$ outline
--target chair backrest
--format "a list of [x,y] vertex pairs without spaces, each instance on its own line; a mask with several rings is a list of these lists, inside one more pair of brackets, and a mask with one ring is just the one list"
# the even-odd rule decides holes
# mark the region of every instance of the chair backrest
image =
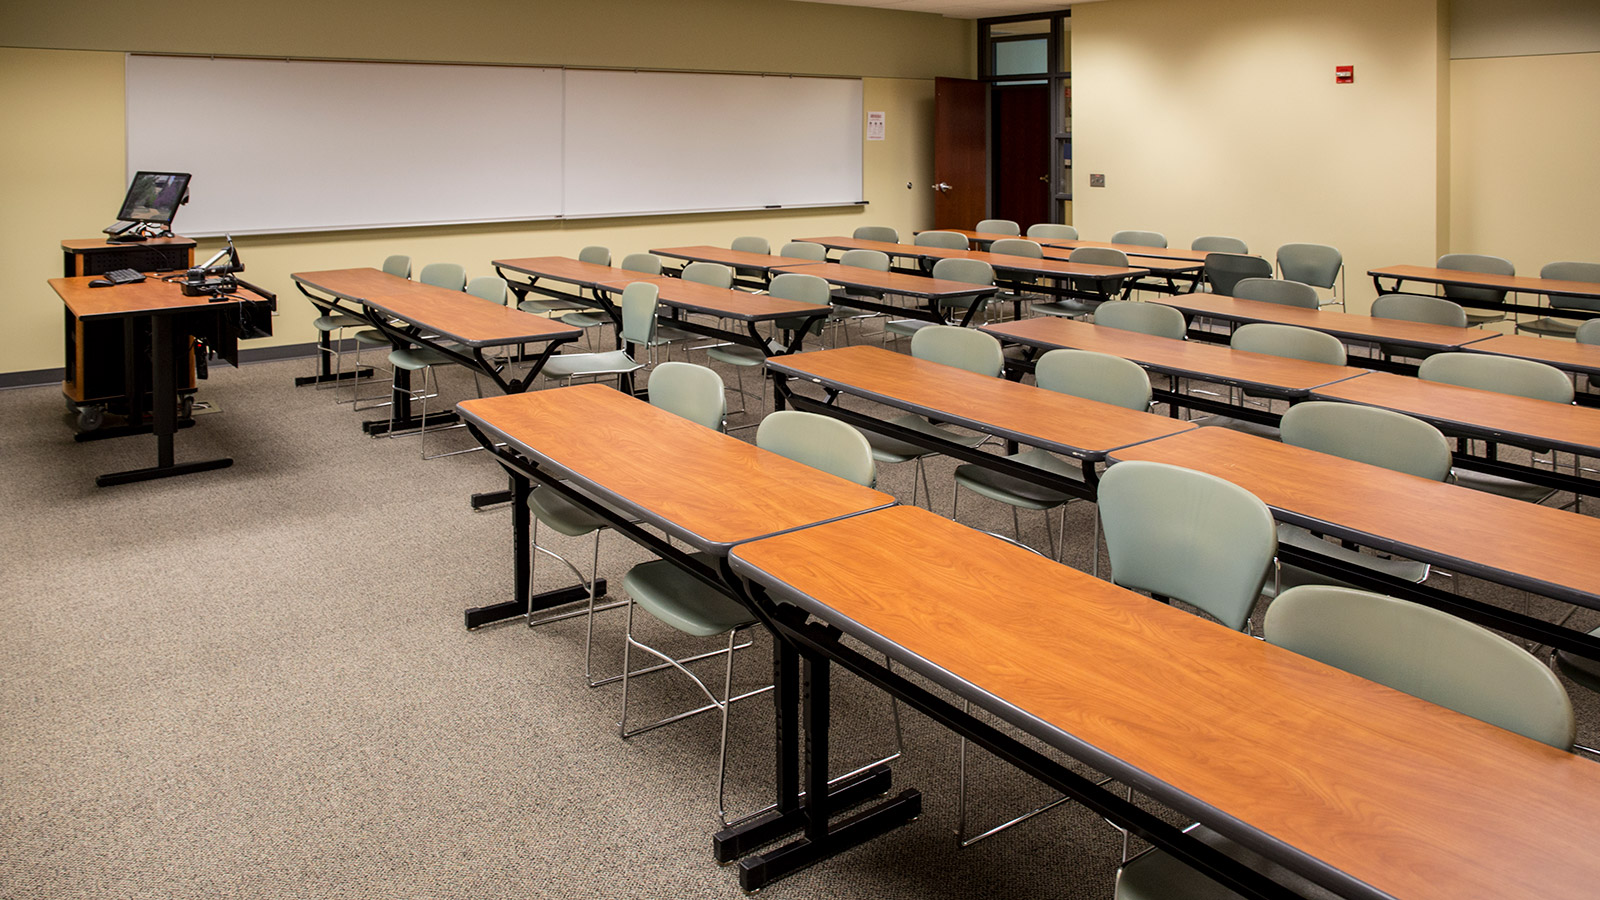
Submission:
[[1452,457],[1449,442],[1437,428],[1423,421],[1395,411],[1354,404],[1324,401],[1309,401],[1296,404],[1281,416],[1280,429],[1282,441],[1289,444],[1441,482],[1451,473]]
[[1328,585],[1304,585],[1288,589],[1273,601],[1264,620],[1264,636],[1269,642],[1372,681],[1562,749],[1571,750],[1575,735],[1574,715],[1567,693],[1553,672],[1527,651],[1482,627],[1441,611],[1375,593]]
[[953,258],[936,260],[931,272],[932,277],[936,278],[983,285],[992,285],[994,281],[994,269],[989,263],[979,260]]
[[853,230],[853,238],[859,240],[867,240],[894,243],[900,243],[900,238],[897,230],[888,226],[860,226]]
[[431,263],[423,267],[418,277],[418,281],[422,283],[451,290],[460,291],[465,290],[466,280],[466,274],[463,266],[453,263]]
[[662,271],[661,259],[653,254],[645,252],[635,252],[627,255],[622,261],[621,268],[630,271],[656,276],[660,275]]
[[993,241],[989,249],[992,253],[1025,257],[1036,259],[1043,259],[1042,246],[1034,241],[1021,238],[1008,238]]
[[582,262],[598,265],[611,265],[611,252],[608,247],[597,245],[591,245],[582,248],[579,253],[578,259]]
[[1134,230],[1123,230],[1115,233],[1111,236],[1110,243],[1125,244],[1161,248],[1165,248],[1169,245],[1164,234],[1152,231]]
[[1196,237],[1191,244],[1191,249],[1197,251],[1248,254],[1248,245],[1242,240],[1234,237],[1211,235]]
[[1281,277],[1286,280],[1299,282],[1318,287],[1332,289],[1342,266],[1342,253],[1332,246],[1312,243],[1289,243],[1281,246],[1277,252],[1277,264]]
[[1250,255],[1227,253],[1208,253],[1204,262],[1204,274],[1216,294],[1232,296],[1238,282],[1246,278],[1270,278],[1273,273],[1273,265],[1263,258]]
[[1467,327],[1468,319],[1465,311],[1459,304],[1444,298],[1411,294],[1384,294],[1375,299],[1370,310],[1371,317],[1462,327]]
[[1021,229],[1018,223],[1012,220],[996,219],[984,219],[978,223],[975,230],[979,232],[1017,236],[1021,235]]
[[699,261],[688,263],[682,270],[681,276],[683,280],[700,283],[723,288],[731,288],[734,276],[734,272],[732,268],[721,264]]
[[1486,354],[1458,352],[1432,354],[1421,362],[1417,375],[1423,379],[1561,403],[1572,403],[1574,396],[1573,384],[1564,373],[1550,365],[1532,360]]
[[784,244],[778,254],[783,257],[805,259],[816,261],[826,261],[827,248],[820,244],[812,242],[791,241]]
[[860,432],[843,421],[818,414],[791,410],[773,412],[765,417],[757,429],[756,446],[867,487],[874,487],[876,471],[871,446]]
[[1026,236],[1030,238],[1040,238],[1056,240],[1076,240],[1080,237],[1077,229],[1072,225],[1049,223],[1036,223],[1027,229]]
[[968,249],[969,243],[965,236],[955,232],[943,231],[925,231],[916,235],[914,241],[916,246],[946,249]]
[[1183,340],[1187,331],[1187,323],[1182,313],[1175,308],[1157,303],[1120,300],[1112,300],[1101,304],[1094,310],[1094,324],[1112,328]]
[[1301,327],[1272,323],[1250,323],[1235,329],[1229,345],[1234,349],[1343,366],[1347,360],[1346,348],[1338,339],[1329,334]]
[[1585,322],[1578,327],[1574,336],[1577,343],[1593,345],[1600,345],[1600,319],[1592,319]]
[[888,255],[878,250],[855,249],[842,252],[839,262],[843,265],[884,271],[888,271],[890,263]]
[[742,252],[766,254],[770,254],[770,243],[766,238],[758,236],[741,236],[734,239],[730,245],[730,249]]
[[1042,388],[1139,411],[1148,411],[1152,393],[1148,375],[1141,367],[1127,359],[1097,352],[1071,349],[1055,349],[1045,353],[1036,360],[1035,376],[1037,385]]
[[1235,283],[1232,295],[1236,298],[1314,309],[1320,308],[1320,299],[1314,287],[1301,282],[1265,277],[1242,278]]
[[622,318],[621,338],[626,343],[647,345],[655,339],[657,323],[656,312],[658,302],[658,286],[644,282],[632,282],[625,287],[619,304]]
[[1258,498],[1234,484],[1205,473],[1150,461],[1125,461],[1110,466],[1100,480],[1097,502],[1115,583],[1191,603],[1231,628],[1243,629],[1265,583],[1277,546],[1276,526],[1268,508]]
[[987,333],[974,329],[945,325],[931,325],[917,330],[912,336],[911,353],[915,358],[957,367],[986,376],[996,377],[1000,375],[1004,365],[1003,351],[998,340]]
[[[1546,264],[1540,271],[1540,277],[1547,279],[1596,283],[1600,283],[1600,263],[1559,261]],[[1600,300],[1551,294],[1547,296],[1552,308],[1600,310]]]
[[1068,258],[1069,262],[1097,265],[1128,267],[1128,257],[1125,252],[1113,248],[1093,247],[1081,247],[1071,251]]
[[[1479,254],[1453,253],[1440,256],[1436,264],[1437,268],[1486,274],[1510,276],[1515,274],[1514,267],[1509,260],[1495,256]],[[1451,285],[1443,285],[1443,294],[1449,298],[1482,302],[1498,302],[1504,300],[1507,291],[1498,289]]]
[[466,286],[467,293],[498,304],[507,304],[507,282],[498,275],[485,275],[473,278]]
[[382,265],[382,271],[387,274],[404,278],[411,278],[411,259],[408,255],[400,254],[387,256]]
[[650,375],[648,385],[648,400],[653,405],[714,430],[722,430],[726,413],[726,397],[724,383],[715,371],[705,366],[686,362],[668,361],[656,365]]
[[831,299],[831,288],[826,280],[818,276],[800,273],[780,273],[771,280],[768,287],[768,295],[774,298],[823,305],[829,304]]

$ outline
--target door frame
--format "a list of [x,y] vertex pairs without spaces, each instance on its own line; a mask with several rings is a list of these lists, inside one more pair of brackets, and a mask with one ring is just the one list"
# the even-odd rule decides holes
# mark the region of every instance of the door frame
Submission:
[[[1070,86],[1071,71],[1061,65],[1064,43],[1068,38],[1071,9],[1049,12],[1024,14],[979,19],[977,33],[978,79],[991,85],[1001,82],[1045,80],[1049,83],[1050,149],[1050,222],[1061,222],[1062,201],[1072,201],[1072,182],[1065,165],[1059,162],[1070,147],[1072,135],[1066,123],[1067,103],[1065,92]],[[1047,40],[1047,72],[1000,75],[994,73],[994,45],[1008,41],[1036,39],[1036,34],[1017,35],[995,34],[996,28],[1014,22],[1048,21]],[[986,184],[992,185],[994,177],[993,141],[990,133],[988,143]],[[987,203],[987,213],[993,214],[992,190]]]

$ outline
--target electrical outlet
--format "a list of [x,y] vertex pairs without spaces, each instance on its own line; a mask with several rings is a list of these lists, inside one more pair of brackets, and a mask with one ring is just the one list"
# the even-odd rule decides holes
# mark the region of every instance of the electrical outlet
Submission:
[[1105,174],[1090,174],[1089,179],[1089,187],[1105,187]]

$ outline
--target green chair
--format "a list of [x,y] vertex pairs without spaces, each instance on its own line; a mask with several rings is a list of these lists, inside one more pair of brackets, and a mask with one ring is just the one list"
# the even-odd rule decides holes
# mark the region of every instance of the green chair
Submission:
[[[1546,279],[1586,282],[1600,282],[1600,263],[1572,262],[1552,262],[1541,268],[1540,277]],[[1524,331],[1542,336],[1573,337],[1583,321],[1557,317],[1541,317],[1528,322],[1515,323],[1515,330],[1520,333]],[[1600,300],[1551,294],[1546,297],[1552,310],[1576,310],[1600,312]]]
[[1021,227],[1016,221],[1001,219],[986,219],[979,221],[975,229],[977,232],[1016,236],[1021,236]]
[[[1263,629],[1269,643],[1566,751],[1571,749],[1576,725],[1569,698],[1556,677],[1522,648],[1480,626],[1427,607],[1350,588],[1308,585],[1287,590],[1269,607]],[[1235,900],[1238,896],[1161,851],[1152,849],[1124,863],[1117,873],[1115,900]],[[1205,828],[1192,827],[1189,833],[1305,897],[1333,896],[1302,877]]]
[[[1427,380],[1510,394],[1562,404],[1572,404],[1575,394],[1572,382],[1559,369],[1533,360],[1476,353],[1449,352],[1430,355],[1419,366],[1418,377]],[[1534,503],[1543,502],[1555,493],[1553,489],[1488,474],[1459,469],[1452,473],[1456,483],[1473,489]]]
[[[590,688],[621,680],[621,674],[597,678],[593,674],[592,657],[595,613],[619,607],[628,601],[619,600],[599,606],[596,591],[601,532],[610,526],[606,520],[574,504],[558,493],[536,486],[528,500],[532,518],[532,545],[534,553],[530,562],[530,584],[535,576],[538,554],[547,555],[565,565],[586,589],[588,595],[582,608],[538,615],[531,609],[526,616],[527,626],[531,628],[580,616],[587,616],[585,642],[585,680]],[[648,400],[653,405],[711,429],[722,430],[726,404],[724,387],[720,377],[708,367],[682,362],[667,362],[653,368],[648,387]],[[539,543],[539,529],[542,525],[573,539],[593,534],[593,559],[589,577],[585,577],[575,564],[554,549]]]
[[1133,230],[1123,230],[1115,233],[1111,236],[1110,243],[1142,246],[1157,248],[1164,248],[1168,247],[1167,239],[1164,234],[1155,231]]
[[780,250],[779,255],[788,258],[806,259],[818,262],[827,262],[827,248],[821,244],[813,242],[791,241],[784,244]]
[[[344,333],[346,329],[367,329],[369,321],[359,316],[330,309],[313,321],[313,327],[328,338],[317,341],[318,356],[326,356],[335,374],[335,380],[326,387],[337,387],[343,376]],[[411,261],[408,255],[396,254],[386,258],[380,269],[386,274],[409,279],[411,272]],[[354,345],[355,371],[360,371],[360,353],[364,346],[374,344],[352,339]],[[336,403],[350,402],[354,405],[359,384],[359,377],[351,377],[352,397],[347,401],[336,397]],[[373,334],[381,338],[381,333],[374,330]]]
[[[969,249],[969,242],[966,236],[956,232],[944,231],[925,231],[915,235],[913,242],[915,246],[940,249],[963,250]],[[921,259],[918,264],[924,273],[930,272],[933,264],[930,260]]]
[[[998,340],[985,332],[948,325],[931,325],[912,334],[911,355],[919,359],[957,367],[989,377],[999,377],[1003,371],[1004,357]],[[919,477],[931,504],[924,459],[936,455],[938,451],[871,431],[864,431],[876,462],[894,464],[914,461],[912,505],[916,504]],[[908,413],[889,419],[890,424],[971,447],[977,447],[986,440],[986,436],[960,434],[920,416]]]
[[[360,372],[362,354],[365,349],[389,346],[388,338],[379,330],[364,327],[368,324],[363,318],[342,327],[358,327],[364,329],[353,333],[352,338],[354,357],[354,370]],[[411,258],[407,255],[395,254],[386,257],[380,269],[386,274],[409,279],[412,273]],[[349,401],[337,400],[336,402],[350,402],[353,410],[376,408],[389,404],[389,400],[364,407],[360,405],[360,378],[351,378],[352,393]],[[336,356],[336,363],[342,368],[342,358]],[[321,324],[317,324],[318,330],[325,330]]]
[[[409,390],[409,399],[421,402],[421,423],[417,429],[422,459],[428,460],[472,452],[483,448],[477,446],[431,455],[426,454],[427,432],[466,427],[460,422],[438,428],[429,428],[427,424],[427,401],[437,397],[439,388],[436,366],[454,364],[457,360],[438,349],[420,345],[391,350],[388,360],[393,369],[421,374],[422,384]],[[452,263],[430,263],[422,269],[418,277],[418,282],[454,291],[465,291],[466,285],[465,267]],[[393,437],[394,411],[391,405],[391,429],[387,434]],[[433,384],[431,390],[427,387],[431,376]],[[478,392],[481,397],[481,385]]]
[[469,281],[465,289],[467,293],[500,305],[506,305],[508,294],[506,280],[498,275],[477,276]]
[[1577,328],[1574,334],[1575,341],[1581,344],[1600,345],[1600,319],[1594,319],[1585,322]]
[[[988,262],[961,258],[938,259],[930,272],[932,278],[983,285],[993,285],[995,281],[994,271]],[[892,320],[884,325],[885,335],[913,336],[918,332],[935,324],[923,319],[907,319],[903,320]],[[988,301],[989,297],[961,298],[939,302],[942,310],[977,307],[972,313],[974,320],[983,313],[984,306]]]
[[[648,252],[637,252],[629,254],[623,259],[620,268],[626,271],[653,277],[662,275],[662,264],[660,258]],[[694,333],[658,323],[654,337],[648,345],[652,362],[656,348],[666,346],[669,358],[671,345],[689,341],[697,337]]]
[[[1310,400],[1292,406],[1281,419],[1280,430],[1283,443],[1442,482],[1450,475],[1452,456],[1447,438],[1430,424],[1398,412],[1354,404]],[[1414,583],[1424,582],[1430,573],[1427,563],[1365,554],[1325,540],[1297,525],[1279,524],[1278,542],[1354,567]],[[1302,584],[1339,584],[1343,582],[1290,565],[1281,565],[1277,588],[1281,590]]]
[[[1149,410],[1152,392],[1147,373],[1135,363],[1122,358],[1095,352],[1058,348],[1041,355],[1036,362],[1035,377],[1040,388],[1139,411]],[[957,466],[954,476],[956,486],[951,517],[956,519],[960,487],[1012,506],[1015,538],[1021,540],[1017,509],[1047,511],[1061,507],[1060,541],[1046,528],[1053,558],[1059,560],[1064,547],[1065,507],[1076,497],[971,463]],[[1065,460],[1042,449],[1027,449],[1006,458],[1074,481],[1083,482],[1082,464],[1075,460]],[[1097,572],[1098,528],[1091,543],[1091,568]]]
[[[1465,328],[1469,323],[1468,315],[1460,305],[1446,298],[1409,294],[1384,294],[1376,298],[1370,307],[1370,315],[1374,318],[1409,321]],[[1425,358],[1434,352],[1426,349],[1379,343],[1379,351],[1383,357],[1402,356],[1414,358]]]
[[386,274],[410,279],[412,271],[411,258],[407,255],[399,254],[387,256],[382,266],[382,271]]
[[1243,240],[1233,237],[1208,235],[1195,238],[1191,244],[1191,249],[1197,251],[1236,254],[1249,254],[1248,247]]
[[[890,257],[881,251],[864,249],[851,249],[843,252],[838,260],[840,265],[871,269],[887,273],[890,269]],[[881,312],[859,310],[847,307],[841,308],[837,305],[830,321],[837,321],[844,330],[845,339],[848,344],[848,334],[847,323],[853,320],[863,320],[883,316]],[[885,297],[885,292],[866,288],[840,288],[834,292],[835,296],[856,297],[882,301]]]
[[[732,667],[737,635],[757,621],[744,605],[726,594],[715,592],[668,560],[655,560],[632,567],[623,579],[630,601],[623,660],[622,705],[619,732],[625,739],[714,709],[722,712],[718,773],[718,819],[725,827],[729,824],[724,796],[727,750],[728,714],[732,703],[768,692],[771,684],[736,696],[732,694]],[[795,411],[779,411],[766,416],[756,433],[756,446],[867,487],[875,485],[876,473],[871,449],[858,431],[843,422],[817,414]],[[642,650],[689,677],[706,696],[707,704],[630,729],[627,722],[632,649]],[[634,630],[635,607],[685,634],[703,637],[727,634],[726,662],[721,698],[683,663],[639,640]],[[717,561],[707,554],[695,554],[700,561],[715,569]]]
[[[799,273],[781,273],[771,280],[767,293],[774,298],[829,306],[832,296],[827,281],[818,276]],[[768,354],[757,348],[742,344],[723,344],[708,348],[707,354],[709,358],[735,367],[739,392],[746,405],[736,412],[744,412],[748,407],[747,397],[742,382],[742,372],[744,368],[764,369]],[[775,328],[792,331],[805,325],[804,318],[775,320]],[[782,353],[787,346],[776,339],[768,339],[767,348],[772,354]],[[824,321],[816,318],[809,327],[813,333],[820,333]],[[763,375],[761,400],[765,401],[765,379]]]
[[1277,527],[1267,506],[1243,488],[1211,475],[1162,463],[1134,460],[1112,464],[1100,479],[1097,504],[1110,562],[1112,583],[1190,604],[1231,629],[1245,630],[1271,570],[1277,549]]
[[1213,252],[1207,254],[1204,263],[1204,277],[1212,293],[1231,297],[1238,282],[1247,278],[1270,278],[1273,273],[1273,265],[1261,257],[1242,254]]
[[[1229,346],[1237,350],[1334,365],[1345,365],[1347,361],[1346,348],[1339,339],[1328,334],[1301,327],[1272,323],[1249,323],[1234,329]],[[1279,440],[1279,428],[1270,425],[1225,415],[1209,415],[1194,420],[1197,424],[1207,427],[1224,427],[1272,440]],[[1243,398],[1264,400],[1270,406],[1271,398],[1254,391],[1242,391]]]
[[1268,277],[1246,277],[1236,282],[1232,296],[1241,299],[1273,303],[1281,305],[1315,309],[1321,306],[1321,299],[1314,288],[1304,283]]
[[660,276],[662,272],[662,264],[660,258],[651,253],[637,252],[626,255],[619,267],[625,270],[651,276]]
[[[1035,283],[1037,276],[1025,272],[1007,269],[1002,266],[996,270],[997,278],[1011,282],[1015,287],[990,299],[999,302],[1009,302],[1019,304],[1030,297],[1025,288]],[[1043,259],[1042,246],[1035,241],[1023,238],[1008,238],[993,241],[988,249],[995,254],[1016,256],[1032,259]],[[969,298],[956,303],[963,309],[972,302]],[[1036,300],[1038,295],[1032,295]]]
[[1135,301],[1113,300],[1100,305],[1094,315],[1094,324],[1106,327],[1181,340],[1186,338],[1188,323],[1180,310],[1157,303]]
[[[769,241],[765,238],[758,236],[743,236],[735,238],[731,243],[730,249],[741,252],[760,254],[771,254],[771,247]],[[767,275],[766,270],[757,268],[739,267],[735,270],[736,278],[747,278],[763,281]]]
[[727,266],[715,263],[700,261],[694,261],[683,267],[681,277],[686,281],[699,283],[726,289],[731,289],[735,275],[734,270]]
[[1077,229],[1071,225],[1051,223],[1036,223],[1027,229],[1026,236],[1030,238],[1052,240],[1076,240],[1080,237]]
[[860,226],[854,229],[852,236],[857,240],[866,240],[893,243],[900,243],[900,237],[897,230],[888,226]]
[[[1510,261],[1501,257],[1480,254],[1453,253],[1442,255],[1436,263],[1436,268],[1475,273],[1509,276],[1515,275],[1514,266]],[[1476,303],[1496,303],[1504,301],[1508,291],[1489,288],[1455,285],[1442,285],[1444,296],[1470,307]],[[1505,319],[1505,313],[1496,311],[1472,311],[1467,314],[1472,326],[1478,326]]]
[[[1104,301],[1090,298],[1064,297],[1056,300],[1032,304],[1030,308],[1035,312],[1050,315],[1073,318],[1080,318],[1093,313]],[[1129,266],[1127,253],[1113,248],[1091,247],[1081,247],[1071,251],[1068,258],[1069,262],[1125,268]],[[1069,284],[1074,290],[1089,291],[1099,291],[1098,285],[1084,280],[1069,279]],[[1116,292],[1113,288],[1106,291],[1107,295]]]
[[1345,309],[1344,265],[1340,251],[1332,246],[1312,243],[1291,243],[1280,246],[1276,255],[1276,260],[1279,277],[1286,280],[1299,282],[1318,288],[1330,290],[1333,297],[1321,305],[1337,305]]
[[[538,314],[557,317],[568,311],[581,311],[591,308],[583,303],[577,301],[552,297],[537,297],[521,301],[518,305],[521,310]],[[581,248],[578,258],[580,262],[604,266],[611,266],[611,253],[608,247],[597,245],[592,245]],[[574,322],[579,327],[594,327],[590,325],[580,325]]]
[[544,377],[571,384],[577,378],[601,378],[615,375],[619,380],[646,366],[636,360],[629,350],[632,345],[655,347],[658,298],[658,286],[645,282],[632,282],[625,287],[620,300],[622,323],[621,336],[625,348],[620,350],[555,355],[549,358],[541,372]]

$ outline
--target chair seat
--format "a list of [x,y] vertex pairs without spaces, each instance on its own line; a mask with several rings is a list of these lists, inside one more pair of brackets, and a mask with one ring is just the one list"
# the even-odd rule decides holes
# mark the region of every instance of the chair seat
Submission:
[[1574,320],[1551,317],[1543,317],[1527,322],[1516,323],[1515,330],[1519,332],[1528,332],[1543,336],[1574,337],[1581,322]]
[[[759,367],[765,365],[766,355],[756,348],[745,345],[726,344],[709,348],[706,354],[712,359],[733,365],[747,367]],[[786,347],[775,341],[768,341],[770,351],[775,354],[782,353]]]
[[[979,494],[1018,507],[1035,510],[1053,509],[1075,498],[1070,495],[1045,488],[1033,483],[974,464],[963,464],[955,470],[955,481]],[[1083,472],[1080,464],[1068,461],[1042,450],[1030,449],[1007,458],[1076,481],[1083,482]]]
[[1100,305],[1100,301],[1092,301],[1073,298],[1065,298],[1057,301],[1031,304],[1030,309],[1037,313],[1065,317],[1076,317],[1091,314]]
[[357,343],[373,346],[388,345],[390,342],[387,336],[382,332],[375,329],[369,329],[357,332],[352,336]]
[[892,320],[884,324],[884,331],[890,332],[904,336],[911,336],[921,329],[937,323],[921,319],[905,319],[901,320]]
[[1476,311],[1469,309],[1466,312],[1469,327],[1477,326],[1502,321],[1506,318],[1505,313]]
[[[1115,900],[1237,900],[1239,895],[1225,888],[1160,850],[1152,850],[1126,863],[1118,874],[1114,894]],[[1282,884],[1300,896],[1314,900],[1332,900],[1337,896],[1253,852],[1203,827],[1195,827],[1190,834]]]
[[1194,424],[1204,427],[1223,427],[1275,441],[1281,440],[1280,432],[1277,427],[1243,419],[1220,415],[1211,415],[1192,420]]
[[572,310],[582,310],[590,308],[579,302],[551,298],[523,300],[517,305],[520,310],[533,313],[548,313]]
[[[1280,523],[1277,529],[1280,546],[1287,545],[1314,553],[1350,566],[1357,567],[1413,583],[1421,583],[1428,577],[1429,565],[1414,560],[1381,557],[1363,553],[1323,539],[1298,526]],[[1280,588],[1285,589],[1302,584],[1327,584],[1351,586],[1340,580],[1285,564],[1280,574]]]
[[529,496],[528,503],[530,509],[541,523],[568,537],[579,537],[608,526],[606,521],[579,507],[555,491],[543,488],[535,488]]
[[1458,485],[1487,493],[1495,494],[1531,503],[1541,503],[1555,493],[1554,489],[1489,474],[1453,468],[1451,472],[1452,480]]
[[[623,579],[624,588],[638,605],[665,623],[688,634],[705,637],[725,633],[729,630],[754,624],[755,618],[742,604],[712,589],[667,560],[656,560],[631,567]],[[713,568],[718,565],[716,558],[704,553],[695,553],[692,557]]]
[[561,316],[560,321],[572,327],[585,328],[599,327],[611,321],[608,317],[600,312],[571,312]]
[[368,326],[368,321],[356,316],[340,313],[336,313],[319,317],[313,321],[313,327],[320,331],[330,332],[344,328]]
[[415,371],[431,366],[452,364],[457,361],[450,356],[434,348],[422,347],[413,347],[391,351],[388,358],[391,364],[398,368]]
[[543,374],[552,378],[565,378],[629,373],[642,368],[642,364],[634,361],[625,351],[616,350],[596,353],[562,354],[551,357],[542,370]]
[[[904,462],[921,457],[937,455],[936,451],[890,437],[873,431],[862,430],[872,448],[874,459],[879,462],[890,463]],[[970,447],[976,447],[987,438],[982,435],[964,435],[934,424],[919,416],[904,414],[888,420],[892,424]]]
[[[1600,692],[1600,662],[1577,656],[1566,651],[1558,651],[1555,655],[1556,665],[1560,672],[1575,682],[1593,691]],[[1592,637],[1600,637],[1600,627],[1589,633]]]

